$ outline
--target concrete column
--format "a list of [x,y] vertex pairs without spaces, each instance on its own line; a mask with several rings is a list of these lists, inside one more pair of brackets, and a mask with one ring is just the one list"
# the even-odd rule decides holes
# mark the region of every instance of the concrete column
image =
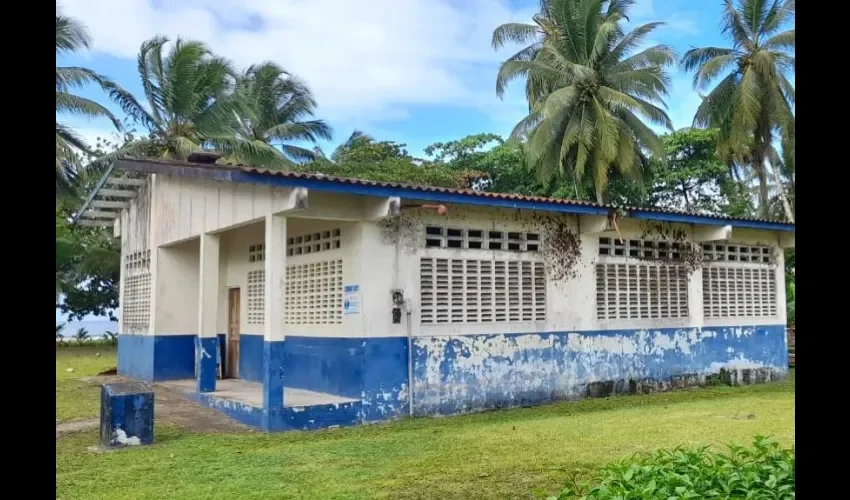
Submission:
[[272,421],[282,412],[284,402],[283,397],[284,377],[283,352],[285,333],[285,299],[286,249],[287,221],[284,216],[270,214],[265,217],[265,321],[263,367],[263,427],[268,431]]
[[214,392],[216,384],[217,350],[217,331],[219,279],[220,237],[215,234],[202,234],[200,238],[200,251],[198,313],[198,342],[196,351],[197,359],[197,392]]

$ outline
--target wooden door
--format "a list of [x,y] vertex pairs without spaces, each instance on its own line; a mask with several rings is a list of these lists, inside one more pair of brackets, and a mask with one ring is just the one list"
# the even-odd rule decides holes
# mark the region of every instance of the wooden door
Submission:
[[240,288],[232,288],[228,290],[228,334],[227,357],[227,376],[231,378],[238,378],[239,374],[240,314],[241,309],[240,302]]

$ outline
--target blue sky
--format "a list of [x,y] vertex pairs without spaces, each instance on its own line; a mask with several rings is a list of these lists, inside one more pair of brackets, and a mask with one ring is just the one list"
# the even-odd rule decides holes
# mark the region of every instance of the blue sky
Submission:
[[[136,68],[136,54],[141,42],[157,34],[201,40],[241,68],[270,59],[305,79],[319,102],[317,117],[326,120],[334,129],[334,140],[321,145],[328,150],[346,139],[354,129],[362,130],[379,139],[407,143],[411,153],[420,156],[425,145],[487,131],[507,136],[526,110],[520,81],[513,85],[503,100],[495,95],[495,77],[500,61],[515,52],[514,46],[497,52],[489,46],[493,28],[504,22],[529,22],[538,0],[371,0],[367,2],[331,0],[61,0],[63,11],[85,23],[94,39],[92,51],[58,61],[62,65],[83,65],[112,78],[141,98],[142,94]],[[647,37],[648,44],[665,43],[680,53],[694,46],[727,45],[719,31],[721,0],[639,0],[632,10],[632,24],[663,20],[668,24]],[[673,82],[667,110],[676,128],[689,126],[700,97],[692,88],[690,76],[673,67],[671,74]],[[73,126],[89,141],[113,134],[108,121],[62,117],[62,121]],[[97,89],[87,89],[81,92],[120,113]]]

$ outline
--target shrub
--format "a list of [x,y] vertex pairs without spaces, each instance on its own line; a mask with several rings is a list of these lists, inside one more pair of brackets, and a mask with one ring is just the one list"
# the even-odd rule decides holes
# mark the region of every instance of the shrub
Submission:
[[595,479],[589,483],[579,484],[574,480],[557,496],[549,500],[582,499],[658,499],[668,500],[709,498],[726,499],[795,499],[795,455],[793,449],[782,449],[775,441],[757,435],[752,448],[730,445],[727,454],[716,453],[707,447],[691,450],[679,447],[672,450],[660,450],[650,454],[636,455],[633,459],[615,462],[603,468]]

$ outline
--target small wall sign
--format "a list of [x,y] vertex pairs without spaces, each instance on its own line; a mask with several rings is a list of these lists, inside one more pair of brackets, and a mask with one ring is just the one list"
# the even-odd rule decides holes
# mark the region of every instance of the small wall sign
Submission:
[[353,285],[344,285],[343,302],[343,315],[355,314],[359,314],[360,310],[360,304],[359,285],[353,283]]

